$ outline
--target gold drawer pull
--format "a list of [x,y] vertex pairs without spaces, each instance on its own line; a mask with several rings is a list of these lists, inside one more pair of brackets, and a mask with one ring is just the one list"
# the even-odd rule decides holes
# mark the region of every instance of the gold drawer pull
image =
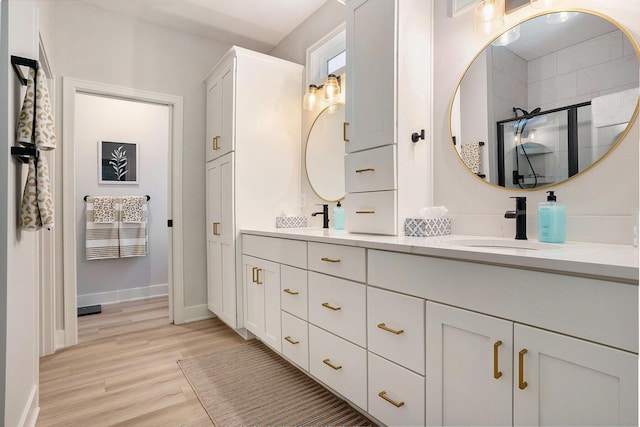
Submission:
[[253,277],[252,281],[257,284],[259,285],[263,284],[260,280],[259,275],[260,271],[262,271],[263,270],[257,267],[253,267]]
[[299,344],[299,341],[296,341],[292,340],[290,336],[286,336],[284,339],[290,343],[294,345]]
[[386,391],[382,391],[377,395],[380,397],[393,405],[398,408],[403,406],[406,403],[402,402],[396,402],[388,397],[386,395]]
[[342,261],[339,259],[333,259],[325,257],[321,258],[321,261],[333,263],[338,263]]
[[373,172],[376,170],[373,168],[366,168],[364,169],[359,169],[355,171],[356,173]]
[[252,270],[252,281],[253,283],[257,283],[256,273],[258,269],[257,267],[253,267]]
[[335,370],[339,370],[342,369],[342,366],[337,366],[333,365],[330,361],[330,359],[325,359],[324,358],[323,363],[327,365],[333,369]]
[[359,214],[375,214],[375,211],[357,211],[354,213]]
[[502,372],[500,371],[499,370],[499,354],[498,356],[499,351],[499,347],[503,344],[502,341],[499,341],[495,342],[493,347],[494,355],[494,362],[493,373],[494,379],[498,379],[502,376]]
[[404,330],[395,330],[388,327],[387,327],[385,323],[381,323],[377,325],[377,327],[388,332],[398,335],[404,333]]
[[219,236],[220,234],[218,227],[219,227],[220,223],[218,222],[213,222],[213,235],[215,236]]
[[291,291],[291,290],[287,288],[282,291],[291,295],[297,295],[300,293],[296,291]]
[[329,309],[333,311],[337,311],[341,310],[341,307],[334,307],[332,306],[327,302],[323,303],[322,302],[322,306]]
[[213,139],[213,150],[217,150],[220,149],[218,143],[220,136],[215,136]]
[[347,131],[346,129],[349,124],[348,122],[343,122],[343,139],[345,142],[349,142],[349,140],[346,135]]
[[526,381],[524,381],[524,355],[528,352],[527,349],[522,349],[519,353],[519,389],[524,390],[528,385]]

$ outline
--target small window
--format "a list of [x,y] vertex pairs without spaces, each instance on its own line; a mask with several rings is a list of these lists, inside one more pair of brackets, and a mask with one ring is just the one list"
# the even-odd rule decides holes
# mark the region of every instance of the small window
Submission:
[[346,62],[346,35],[345,24],[342,24],[326,36],[307,49],[306,79],[307,86],[313,84],[323,84],[327,77],[327,75],[332,73],[338,75],[343,72]]
[[346,65],[346,49],[335,56],[331,58],[327,61],[327,74],[339,74]]

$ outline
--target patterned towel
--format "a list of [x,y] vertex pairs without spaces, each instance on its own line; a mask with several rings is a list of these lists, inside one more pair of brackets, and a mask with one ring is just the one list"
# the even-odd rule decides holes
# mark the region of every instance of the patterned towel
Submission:
[[[17,141],[23,145],[34,146],[41,150],[51,150],[56,148],[57,139],[55,135],[54,120],[52,115],[46,77],[41,66],[38,63],[38,72],[31,68],[28,76],[26,92],[21,111],[17,133]],[[33,123],[34,119],[34,101],[35,103],[35,133]]]
[[478,174],[480,167],[480,156],[479,143],[469,143],[467,144],[463,144],[460,146],[461,150],[461,157],[463,161],[472,172]]
[[[104,223],[96,222],[95,209],[95,202],[98,197],[88,197],[86,201],[86,259],[90,260],[120,258],[119,226],[118,215],[114,215],[114,220],[110,223]],[[115,200],[114,205],[114,209],[117,214],[119,213],[119,203]]]
[[32,231],[36,231],[44,227],[50,230],[54,224],[54,216],[53,201],[49,177],[48,165],[43,154],[37,157],[33,156],[29,158],[29,168],[19,215],[19,227],[23,230]]
[[93,222],[103,224],[113,224],[117,220],[117,216],[116,205],[117,199],[112,196],[94,196],[93,199],[93,204],[94,216]]
[[126,196],[122,197],[121,218],[122,222],[127,223],[141,223],[143,220],[143,209],[146,204],[146,196]]
[[121,219],[119,229],[120,257],[123,258],[127,257],[144,256],[148,253],[148,241],[147,218],[147,207],[146,198],[143,197],[144,200],[140,207],[140,222],[124,221],[124,209],[121,213]]

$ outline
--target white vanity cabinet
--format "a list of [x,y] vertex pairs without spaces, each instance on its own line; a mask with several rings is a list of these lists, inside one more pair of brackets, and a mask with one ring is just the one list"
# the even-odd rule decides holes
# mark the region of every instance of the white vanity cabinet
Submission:
[[280,265],[277,263],[244,255],[243,260],[245,300],[245,327],[262,341],[277,351],[281,352],[281,324],[280,301]]
[[207,275],[208,309],[234,329],[243,328],[242,253],[238,240],[240,227],[263,227],[272,226],[285,205],[295,209],[299,206],[300,182],[300,139],[301,113],[300,109],[302,68],[303,66],[238,47],[232,47],[222,58],[206,78],[207,102],[205,155],[207,172]]
[[[346,229],[352,232],[396,235],[403,232],[404,219],[409,216],[415,216],[421,207],[429,205],[429,152],[426,141],[412,142],[411,135],[424,129],[427,136],[429,131],[431,79],[429,36],[431,29],[432,4],[419,0],[349,0],[347,4],[346,30],[347,44],[346,72],[350,79],[346,89],[345,159],[346,193],[344,204]],[[416,182],[421,184],[416,192]]]
[[435,303],[427,302],[427,378],[426,412],[428,425],[512,425],[538,425],[637,425],[637,356],[620,350],[485,315]]

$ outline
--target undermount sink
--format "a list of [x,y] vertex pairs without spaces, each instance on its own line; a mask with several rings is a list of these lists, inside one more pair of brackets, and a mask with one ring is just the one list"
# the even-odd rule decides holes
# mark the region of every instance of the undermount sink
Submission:
[[450,240],[448,243],[455,246],[483,248],[498,248],[513,249],[536,250],[544,250],[561,248],[560,246],[553,244],[535,241],[521,240],[477,239],[460,239],[458,240]]

